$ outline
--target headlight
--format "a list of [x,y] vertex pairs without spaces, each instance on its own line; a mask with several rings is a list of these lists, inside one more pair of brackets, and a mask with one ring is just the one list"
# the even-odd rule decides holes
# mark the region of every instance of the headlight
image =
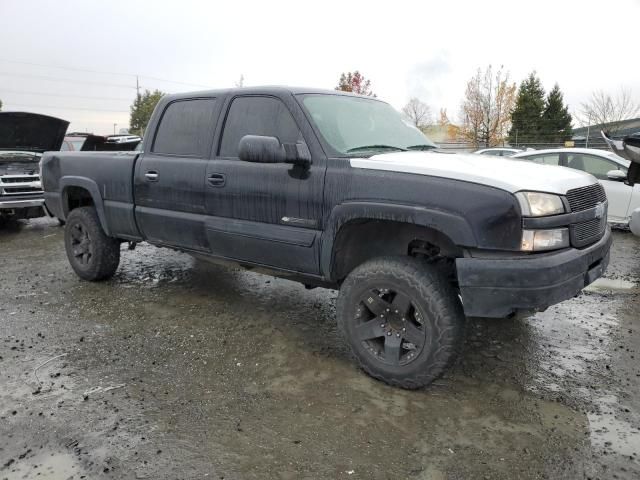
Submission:
[[538,230],[523,230],[523,233],[521,245],[521,250],[526,251],[541,251],[565,248],[569,246],[569,232],[567,228],[559,228],[561,229]]
[[535,192],[517,192],[516,196],[520,204],[523,216],[530,216],[535,217],[552,215],[564,213],[565,211],[561,197],[554,194]]

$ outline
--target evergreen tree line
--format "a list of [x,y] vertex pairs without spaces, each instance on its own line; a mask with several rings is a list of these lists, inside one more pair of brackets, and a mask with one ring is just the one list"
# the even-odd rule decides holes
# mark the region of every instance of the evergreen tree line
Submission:
[[572,134],[572,117],[568,110],[568,106],[564,102],[563,95],[557,83],[547,95],[536,73],[532,72],[519,86],[514,108],[511,114],[511,127],[508,133],[508,140],[511,145],[546,144],[562,142],[571,138]]

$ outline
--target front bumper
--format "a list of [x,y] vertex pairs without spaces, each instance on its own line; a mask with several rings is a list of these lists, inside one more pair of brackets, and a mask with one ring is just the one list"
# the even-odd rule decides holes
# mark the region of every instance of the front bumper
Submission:
[[33,207],[44,207],[44,198],[27,198],[19,199],[14,197],[6,198],[0,197],[0,209],[19,209]]
[[607,227],[603,236],[598,242],[581,249],[572,248],[556,252],[523,256],[506,256],[479,258],[473,257],[456,259],[458,281],[465,313],[469,316],[503,318],[518,310],[543,309],[577,295],[581,290],[603,274],[609,262],[609,252],[612,241],[610,228]]

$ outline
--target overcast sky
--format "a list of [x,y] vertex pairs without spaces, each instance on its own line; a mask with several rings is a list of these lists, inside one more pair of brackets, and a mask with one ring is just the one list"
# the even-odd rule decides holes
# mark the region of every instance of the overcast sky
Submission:
[[334,88],[341,72],[359,69],[371,82],[375,93],[399,109],[414,95],[431,105],[434,112],[444,107],[455,121],[466,83],[478,67],[504,65],[518,84],[532,69],[537,71],[547,91],[558,81],[572,110],[597,89],[614,91],[622,85],[632,89],[637,102],[640,98],[640,64],[637,60],[640,0],[596,1],[503,1],[395,2],[224,1],[90,1],[0,0],[0,97],[6,110],[35,111],[71,120],[71,129],[104,134],[128,125],[129,106],[135,95],[135,74],[139,75],[141,87],[172,92],[232,86],[243,74],[247,86],[273,84]]

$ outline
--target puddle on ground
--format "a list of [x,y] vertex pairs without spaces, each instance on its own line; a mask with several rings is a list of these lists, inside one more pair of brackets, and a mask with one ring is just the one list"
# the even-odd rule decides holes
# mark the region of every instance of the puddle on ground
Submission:
[[5,470],[0,470],[0,475],[3,480],[21,480],[27,478],[36,478],[44,480],[63,480],[79,478],[84,474],[83,470],[71,454],[49,452],[32,455],[30,450],[24,453],[24,457],[11,461],[11,465],[5,466]]
[[587,291],[598,292],[602,291],[613,290],[629,290],[633,289],[636,285],[636,283],[627,280],[621,279],[599,278],[591,284],[584,289]]
[[607,395],[596,399],[596,403],[601,405],[601,413],[588,413],[588,417],[590,430],[590,437],[592,445],[599,450],[613,452],[630,457],[636,455],[640,454],[640,429],[634,427],[628,422],[623,420],[614,414],[615,411],[620,409],[617,397],[613,395]]

